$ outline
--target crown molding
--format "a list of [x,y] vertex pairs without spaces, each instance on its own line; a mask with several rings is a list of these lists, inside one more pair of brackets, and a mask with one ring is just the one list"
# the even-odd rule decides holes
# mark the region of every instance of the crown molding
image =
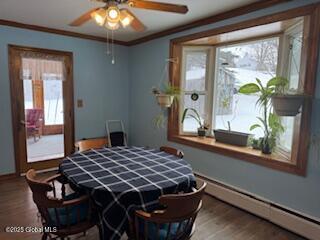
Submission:
[[224,12],[204,18],[172,28],[156,33],[128,42],[129,46],[135,45],[149,41],[169,35],[180,32],[190,29],[210,24],[217,22],[234,17],[242,15],[262,9],[275,5],[285,2],[293,1],[291,0],[262,0],[240,7]]
[[[126,46],[132,46],[159,38],[176,33],[184,31],[190,29],[210,24],[234,17],[242,15],[262,9],[285,2],[293,1],[291,0],[262,0],[240,7],[221,13],[217,14],[204,18],[195,21],[162,31],[140,38],[130,41],[125,42],[125,41],[114,40],[115,44]],[[107,42],[107,38],[86,34],[63,30],[28,24],[12,21],[0,19],[0,25],[8,26],[38,31],[79,38],[86,39],[103,42]]]
[[[35,25],[27,24],[13,21],[3,20],[5,19],[0,19],[0,25],[8,26],[13,27],[37,31],[50,33],[67,36],[72,37],[85,39],[103,42],[107,42],[107,38],[91,35],[85,34],[69,31],[51,28]],[[115,44],[127,46],[128,42],[121,41],[117,40],[113,40]]]

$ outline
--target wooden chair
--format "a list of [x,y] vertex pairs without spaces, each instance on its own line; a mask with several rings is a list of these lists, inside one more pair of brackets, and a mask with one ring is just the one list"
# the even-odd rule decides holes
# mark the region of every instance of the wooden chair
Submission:
[[160,149],[160,151],[163,151],[169,154],[175,155],[176,156],[180,158],[183,158],[184,156],[184,154],[181,150],[177,149],[167,146],[161,146]]
[[91,149],[96,148],[102,148],[107,146],[108,142],[106,138],[96,138],[92,139],[87,139],[78,141],[75,145],[76,147],[81,152]]
[[[51,236],[51,234],[59,237],[62,239],[67,236],[84,232],[96,225],[88,195],[84,195],[80,196],[76,193],[71,194],[66,196],[65,195],[62,189],[62,198],[57,198],[56,191],[54,184],[54,181],[59,179],[62,175],[57,174],[45,180],[41,181],[37,180],[35,170],[32,169],[27,172],[26,177],[27,182],[33,194],[33,199],[38,208],[42,221],[43,228],[52,229],[56,228],[56,231],[49,233],[44,231],[43,233],[42,240],[44,240]],[[53,197],[47,195],[52,191],[53,193]]]
[[131,228],[134,229],[134,233],[129,234],[131,238],[136,240],[145,239],[155,239],[162,240],[166,239],[175,240],[183,240],[190,239],[195,229],[194,222],[198,213],[202,206],[202,197],[206,187],[205,181],[198,190],[196,188],[192,193],[163,195],[159,199],[160,205],[164,207],[163,210],[156,210],[150,213],[139,210],[135,212],[134,222],[131,224]]

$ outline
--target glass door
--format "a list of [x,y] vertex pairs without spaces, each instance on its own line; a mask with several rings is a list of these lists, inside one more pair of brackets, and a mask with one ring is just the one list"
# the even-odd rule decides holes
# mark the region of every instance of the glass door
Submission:
[[37,170],[53,168],[58,166],[61,159],[70,154],[74,151],[74,130],[73,95],[72,64],[72,53],[52,50],[29,48],[14,46],[9,46],[10,71],[11,91],[12,113],[16,166],[17,173],[25,173],[28,169],[33,168]]
[[27,157],[27,161],[28,163],[53,159],[63,158],[65,156],[64,143],[64,132],[63,89],[62,79],[45,76],[44,80],[33,80],[23,79],[24,95],[25,121],[26,125],[26,135]]

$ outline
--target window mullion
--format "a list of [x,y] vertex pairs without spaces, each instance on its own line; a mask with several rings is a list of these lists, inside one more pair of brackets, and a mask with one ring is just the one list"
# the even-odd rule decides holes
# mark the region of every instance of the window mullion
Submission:
[[211,47],[210,49],[207,66],[207,80],[206,78],[207,84],[207,91],[208,93],[207,98],[206,111],[208,115],[208,121],[210,125],[209,129],[209,133],[210,137],[212,135],[212,131],[214,127],[213,124],[213,90],[215,75],[215,65],[216,67],[215,54],[216,49],[215,47]]

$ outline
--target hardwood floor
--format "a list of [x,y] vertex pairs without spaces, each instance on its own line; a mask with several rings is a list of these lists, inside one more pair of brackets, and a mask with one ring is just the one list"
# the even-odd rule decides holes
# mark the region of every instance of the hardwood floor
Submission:
[[[243,240],[303,240],[304,238],[298,236],[262,219],[218,200],[209,196],[205,196],[203,202],[203,207],[198,216],[196,223],[196,232],[192,240]],[[32,240],[41,239],[41,233],[5,233],[3,229],[7,226],[41,226],[40,220],[37,219],[37,209],[33,202],[31,193],[23,177],[13,179],[0,182],[0,240]],[[86,236],[75,236],[70,239],[89,240],[93,240],[98,239],[98,232],[95,227],[88,232]],[[123,239],[127,239],[124,235]],[[42,176],[49,176],[47,174]]]

